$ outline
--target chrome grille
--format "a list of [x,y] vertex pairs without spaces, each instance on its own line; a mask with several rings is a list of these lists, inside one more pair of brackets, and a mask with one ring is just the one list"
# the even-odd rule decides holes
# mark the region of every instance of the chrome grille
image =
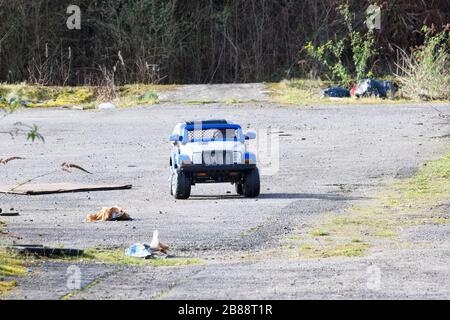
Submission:
[[216,150],[213,150],[209,151],[203,151],[202,155],[203,163],[203,164],[208,165],[218,165],[229,164],[233,164],[233,156],[232,151]]

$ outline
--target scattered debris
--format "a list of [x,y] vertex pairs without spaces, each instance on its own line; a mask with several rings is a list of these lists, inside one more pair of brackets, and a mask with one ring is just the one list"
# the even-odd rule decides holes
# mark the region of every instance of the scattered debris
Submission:
[[153,257],[153,252],[150,246],[151,245],[145,244],[137,243],[130,246],[130,247],[125,250],[125,255],[130,257],[141,258],[147,259]]
[[22,160],[25,158],[14,156],[13,157],[5,158],[6,159],[0,158],[0,164],[6,165],[8,162],[16,160]]
[[164,244],[159,241],[159,234],[157,229],[153,233],[153,237],[150,244],[141,243],[137,243],[133,244],[125,250],[125,255],[131,257],[148,259],[157,256],[166,257],[167,255],[168,246]]
[[344,88],[340,87],[329,87],[322,92],[322,97],[344,98],[350,97],[350,91]]
[[121,208],[120,208],[116,206],[112,207],[104,207],[98,212],[94,214],[88,214],[87,216],[87,220],[88,222],[97,221],[111,221],[128,220],[132,220],[128,213]]
[[52,184],[30,184],[19,186],[0,186],[0,193],[16,194],[27,195],[35,195],[50,194],[59,193],[78,192],[101,191],[116,190],[131,189],[133,185],[94,185],[90,184],[68,183],[56,183]]
[[351,89],[351,95],[358,97],[376,96],[381,98],[385,98],[389,96],[393,97],[397,91],[397,87],[395,83],[391,81],[385,81],[370,79],[365,79],[358,82],[356,86]]
[[19,213],[17,212],[2,212],[2,210],[0,207],[0,216],[19,216]]
[[112,110],[116,109],[116,106],[112,103],[108,102],[106,103],[102,103],[97,106],[97,109],[102,110]]
[[154,230],[152,240],[150,244],[151,249],[155,252],[158,252],[167,253],[167,251],[169,247],[159,241],[159,234],[158,230]]
[[82,111],[86,109],[86,107],[84,106],[79,105],[76,105],[68,107],[72,110],[78,110]]
[[77,169],[89,174],[93,174],[92,173],[81,167],[75,164],[74,164],[63,162],[61,165],[61,169],[64,171],[71,173],[72,172],[71,169]]
[[58,248],[46,247],[42,245],[36,245],[21,244],[17,245],[13,245],[6,248],[10,250],[20,254],[32,254],[40,256],[78,256],[82,255],[84,251],[80,249],[66,248]]

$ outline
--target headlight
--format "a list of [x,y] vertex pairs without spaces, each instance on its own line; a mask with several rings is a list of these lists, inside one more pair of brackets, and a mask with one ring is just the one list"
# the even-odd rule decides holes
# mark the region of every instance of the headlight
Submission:
[[190,165],[192,163],[191,160],[185,159],[187,160],[182,160],[182,165]]
[[178,161],[180,162],[181,166],[188,165],[192,164],[192,162],[189,156],[187,155],[180,155]]
[[196,164],[202,164],[202,152],[197,152],[193,153],[193,163]]
[[237,151],[233,152],[233,163],[237,163],[237,164],[242,162],[242,157],[241,152],[235,152]]

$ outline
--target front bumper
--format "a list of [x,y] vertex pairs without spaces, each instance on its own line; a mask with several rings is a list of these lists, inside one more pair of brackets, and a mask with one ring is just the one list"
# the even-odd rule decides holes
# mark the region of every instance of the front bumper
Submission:
[[245,176],[246,172],[250,171],[256,168],[256,164],[244,164],[222,165],[207,165],[199,164],[197,165],[189,165],[181,167],[180,171],[189,175],[192,185],[199,183],[222,183],[226,182],[237,183],[243,180]]
[[208,174],[217,174],[219,173],[228,174],[231,172],[243,172],[252,170],[256,168],[256,164],[243,164],[221,165],[211,165],[195,164],[191,164],[193,165],[188,165],[180,167],[180,171],[188,173],[193,173],[204,172]]

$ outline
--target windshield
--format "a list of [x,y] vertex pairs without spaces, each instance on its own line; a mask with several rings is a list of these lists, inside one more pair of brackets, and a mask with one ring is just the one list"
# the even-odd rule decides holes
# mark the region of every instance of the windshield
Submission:
[[224,128],[211,128],[207,129],[188,130],[188,142],[203,141],[214,141],[233,140],[237,140],[239,136],[239,133],[237,129],[231,128],[226,129]]
[[215,126],[208,125],[208,126],[186,126],[187,136],[187,142],[208,141],[241,140],[240,133],[240,126],[232,126],[228,125],[224,126],[219,125]]

